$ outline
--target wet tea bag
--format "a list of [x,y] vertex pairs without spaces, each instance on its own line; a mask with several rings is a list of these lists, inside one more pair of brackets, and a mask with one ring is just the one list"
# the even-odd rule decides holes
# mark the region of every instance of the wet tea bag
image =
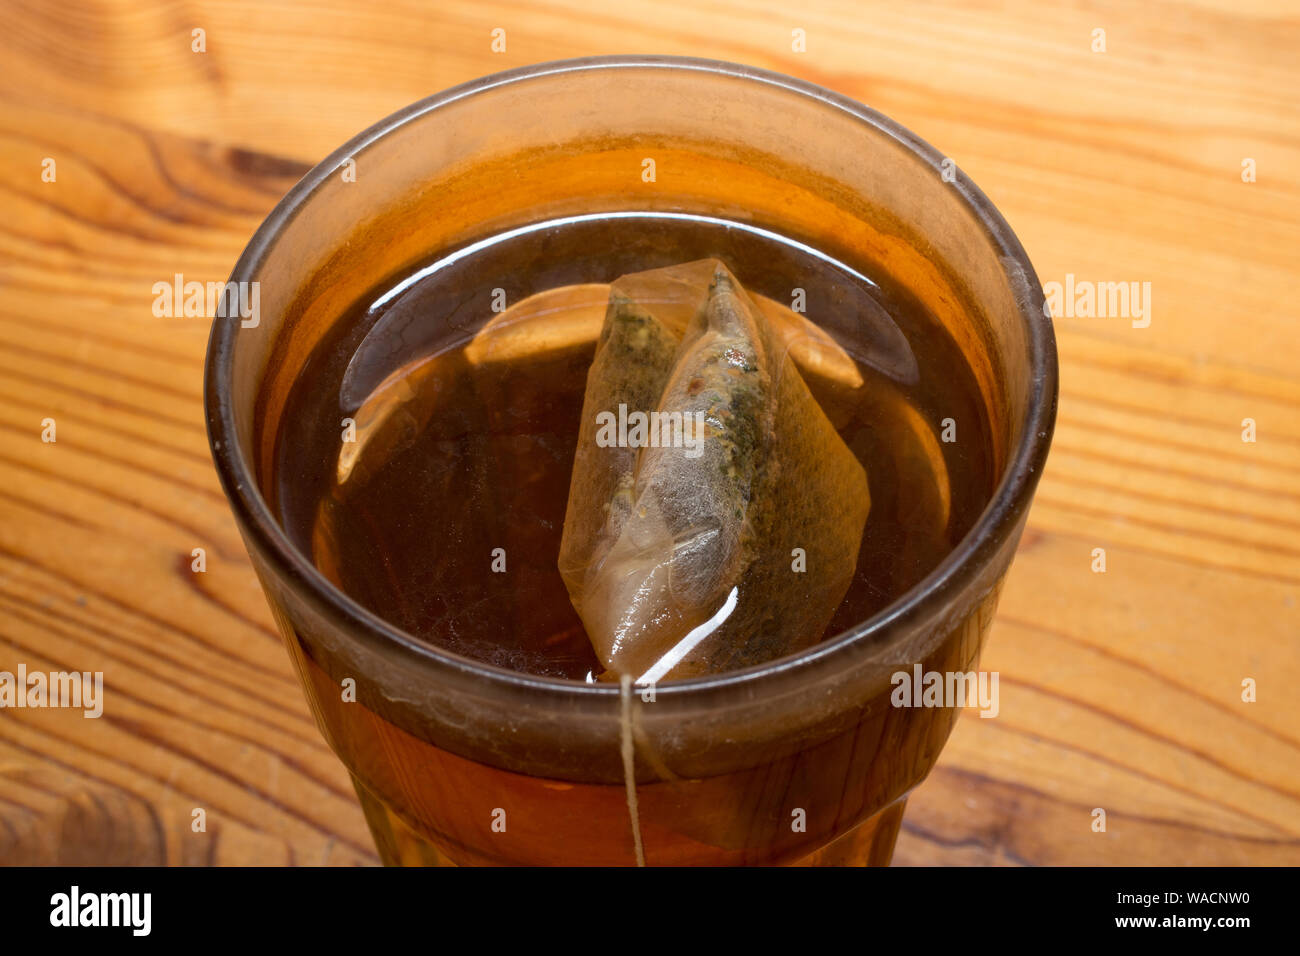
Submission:
[[869,502],[866,474],[813,397],[790,356],[795,343],[817,338],[757,307],[723,262],[710,259],[622,277],[612,285],[603,328],[588,377],[558,567],[609,680],[625,675],[640,683],[712,673],[765,661],[809,645],[819,639],[854,574]]

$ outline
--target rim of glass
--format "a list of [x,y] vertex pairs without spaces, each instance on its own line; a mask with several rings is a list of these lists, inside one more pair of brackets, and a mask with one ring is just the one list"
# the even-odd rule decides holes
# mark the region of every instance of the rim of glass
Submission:
[[[720,706],[726,697],[749,700],[827,677],[868,644],[878,651],[892,642],[877,639],[929,617],[952,593],[966,587],[1013,532],[1028,507],[1044,463],[1054,427],[1057,395],[1057,357],[1053,326],[1041,308],[1041,285],[1024,249],[1008,224],[980,189],[958,168],[949,184],[971,210],[1000,259],[1015,261],[1034,295],[1019,303],[1031,369],[1028,404],[1018,441],[991,498],[972,528],[938,566],[899,598],[863,622],[801,652],[748,668],[658,685],[657,697]],[[262,495],[250,465],[237,444],[233,403],[224,399],[230,387],[238,322],[216,320],[211,330],[205,366],[204,396],[210,448],[222,485],[236,515],[259,550],[285,571],[315,610],[352,637],[409,655],[413,663],[439,672],[442,677],[488,682],[505,694],[513,691],[583,697],[603,707],[620,695],[618,684],[588,683],[510,670],[464,657],[419,640],[353,600],[330,581],[288,539]],[[712,59],[659,55],[608,55],[543,62],[484,76],[415,102],[362,131],[311,169],[278,203],[252,236],[232,271],[231,282],[247,281],[258,269],[277,237],[347,157],[354,156],[378,139],[450,103],[499,87],[569,72],[633,68],[700,72],[768,85],[839,110],[896,141],[939,173],[945,156],[899,123],[851,98],[812,83],[761,68]]]

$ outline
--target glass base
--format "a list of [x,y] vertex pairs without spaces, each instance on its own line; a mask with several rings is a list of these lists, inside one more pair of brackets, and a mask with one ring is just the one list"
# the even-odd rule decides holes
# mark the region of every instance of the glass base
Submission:
[[[904,796],[822,848],[790,864],[794,866],[889,866],[897,837],[900,829],[906,802]],[[458,865],[433,844],[420,836],[395,814],[370,794],[354,776],[353,783],[381,859],[385,866],[454,866]]]

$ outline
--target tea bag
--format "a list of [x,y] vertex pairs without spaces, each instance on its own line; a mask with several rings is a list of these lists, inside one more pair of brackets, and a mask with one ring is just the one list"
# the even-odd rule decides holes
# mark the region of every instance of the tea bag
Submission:
[[629,674],[638,683],[708,674],[765,661],[813,644],[821,636],[853,575],[870,501],[865,472],[812,396],[790,355],[793,341],[816,342],[816,337],[759,309],[724,264],[712,259],[622,277],[612,285],[605,320],[588,378],[558,566],[608,680]]

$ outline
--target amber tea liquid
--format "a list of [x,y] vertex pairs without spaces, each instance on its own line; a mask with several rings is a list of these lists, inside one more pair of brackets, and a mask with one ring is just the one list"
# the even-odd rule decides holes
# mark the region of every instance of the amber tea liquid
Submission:
[[[934,569],[971,527],[991,496],[996,470],[985,403],[959,347],[942,327],[884,275],[864,275],[818,250],[744,224],[683,215],[622,213],[544,223],[471,244],[382,283],[337,322],[306,363],[285,408],[266,490],[292,540],[343,592],[410,635],[450,652],[503,668],[586,682],[602,672],[556,567],[586,381],[603,310],[604,285],[621,275],[712,256],[725,261],[749,292],[811,319],[843,350],[838,373],[805,376],[814,395],[869,477],[871,504],[853,582],[824,635],[830,637],[884,609]],[[356,772],[359,793],[385,862],[632,863],[635,859],[623,786],[533,779],[438,749],[359,704],[338,705],[336,666],[301,647],[293,647],[325,735]],[[886,862],[906,790],[928,769],[956,714],[952,711],[891,711],[880,707],[850,734],[738,774],[639,785],[639,821],[645,862]],[[978,635],[958,632],[945,641],[928,668],[970,670],[978,651]],[[509,842],[492,838],[489,810],[510,803],[528,807]],[[791,801],[818,822],[801,833],[789,828]]]

